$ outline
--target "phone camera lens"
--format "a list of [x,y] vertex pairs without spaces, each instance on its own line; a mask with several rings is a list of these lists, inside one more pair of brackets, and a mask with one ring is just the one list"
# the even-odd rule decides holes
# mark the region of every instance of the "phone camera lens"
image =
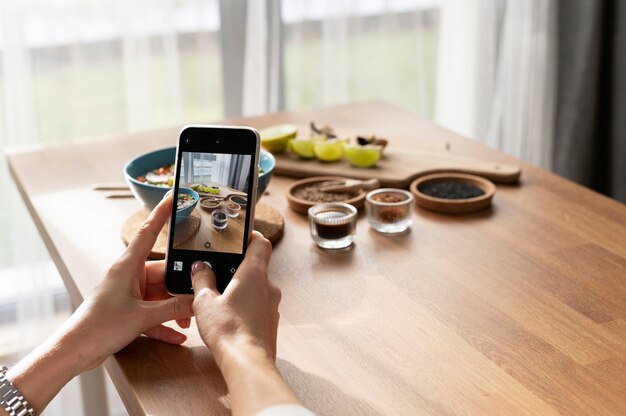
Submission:
[[216,140],[216,144],[219,144],[221,142],[218,140]]
[[189,144],[190,142],[190,138],[186,138],[185,141],[185,143]]

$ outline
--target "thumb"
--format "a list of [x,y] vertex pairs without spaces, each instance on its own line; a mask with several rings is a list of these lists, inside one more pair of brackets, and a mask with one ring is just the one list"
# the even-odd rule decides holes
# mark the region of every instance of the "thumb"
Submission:
[[152,310],[150,314],[151,318],[151,327],[171,320],[189,318],[194,315],[192,307],[193,299],[191,296],[186,296],[177,296],[161,301],[153,301],[147,302]]
[[199,294],[202,290],[206,289],[212,296],[220,296],[216,286],[216,277],[209,262],[195,261],[191,268],[191,277],[192,285],[195,295]]

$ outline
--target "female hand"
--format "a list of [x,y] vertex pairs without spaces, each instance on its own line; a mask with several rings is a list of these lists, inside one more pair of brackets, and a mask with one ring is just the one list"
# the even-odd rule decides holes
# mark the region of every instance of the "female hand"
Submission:
[[255,231],[251,236],[245,258],[222,295],[217,291],[215,274],[205,263],[195,262],[192,266],[192,283],[195,295],[193,305],[199,332],[203,340],[211,350],[218,364],[237,350],[255,347],[269,359],[274,360],[276,353],[276,340],[279,317],[278,306],[281,296],[280,290],[268,281],[267,269],[271,256],[271,244],[259,233]]
[[187,336],[161,324],[164,322],[177,319],[180,327],[188,328],[192,314],[192,296],[181,296],[171,297],[167,292],[164,285],[165,261],[146,262],[147,257],[154,245],[157,237],[170,216],[172,204],[171,196],[167,195],[152,212],[124,253],[110,268],[100,283],[78,309],[70,319],[75,328],[69,332],[77,331],[82,339],[81,346],[92,368],[99,365],[105,358],[121,349],[142,334],[173,344],[182,344]]
[[106,358],[124,347],[142,334],[173,344],[185,342],[186,336],[161,324],[177,318],[180,327],[189,327],[190,318],[193,314],[191,296],[171,298],[167,293],[164,284],[164,262],[145,262],[160,231],[167,221],[171,212],[172,201],[171,196],[166,196],[152,212],[147,220],[121,257],[114,263],[92,293],[80,306],[62,328],[7,372],[6,376],[24,395],[36,411],[40,413],[64,385],[75,376],[102,363]]
[[271,255],[271,243],[255,230],[251,236],[244,260],[221,296],[216,287],[216,279],[212,269],[202,262],[197,262],[192,265],[192,280],[195,296],[193,306],[200,335],[211,351],[224,376],[230,395],[233,415],[253,415],[269,406],[277,404],[299,404],[298,400],[281,377],[275,365],[277,332],[279,319],[278,307],[281,297],[281,291],[269,282],[267,270]]

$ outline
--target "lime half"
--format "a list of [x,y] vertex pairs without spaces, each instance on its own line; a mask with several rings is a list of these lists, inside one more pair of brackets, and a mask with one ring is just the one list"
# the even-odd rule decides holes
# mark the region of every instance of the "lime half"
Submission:
[[311,159],[315,157],[314,150],[314,145],[313,141],[309,140],[303,140],[297,139],[289,141],[289,151],[298,156],[305,159]]
[[377,163],[381,156],[383,146],[379,145],[346,145],[344,148],[344,158],[352,165],[358,167],[363,167],[365,168],[374,166]]
[[297,135],[297,126],[290,124],[281,124],[268,127],[260,131],[261,144],[264,148],[273,153],[279,153],[284,151],[287,147],[287,143]]
[[328,140],[321,142],[316,142],[314,145],[314,152],[316,157],[320,160],[326,162],[333,162],[339,160],[342,156],[343,152],[344,142],[340,140]]

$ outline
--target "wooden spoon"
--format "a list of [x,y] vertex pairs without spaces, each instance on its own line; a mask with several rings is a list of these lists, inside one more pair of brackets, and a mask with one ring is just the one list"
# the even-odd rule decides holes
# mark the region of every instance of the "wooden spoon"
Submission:
[[320,187],[320,191],[325,192],[349,192],[359,190],[368,190],[375,189],[380,187],[380,182],[378,179],[360,180],[348,179],[342,182],[329,182],[327,185]]

